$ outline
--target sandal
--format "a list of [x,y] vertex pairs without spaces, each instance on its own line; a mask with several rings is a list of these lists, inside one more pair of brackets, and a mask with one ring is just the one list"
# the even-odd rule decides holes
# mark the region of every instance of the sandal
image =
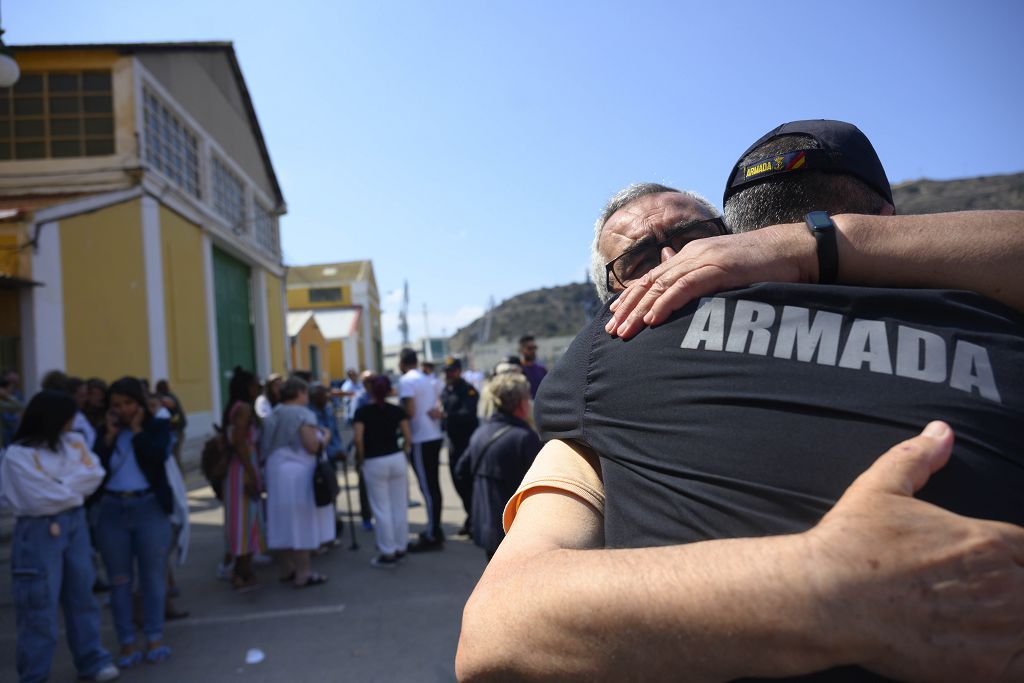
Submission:
[[119,656],[115,662],[116,666],[120,669],[127,669],[135,667],[142,662],[143,655],[141,651],[135,650],[128,654]]
[[327,582],[328,577],[324,575],[314,573],[310,573],[305,582],[301,584],[297,583],[293,586],[297,589],[307,588],[308,587],[321,585]]
[[262,586],[254,575],[244,579],[241,577],[236,575],[232,580],[233,591],[237,594],[242,594],[250,592],[259,588]]
[[166,645],[160,645],[150,649],[146,653],[145,658],[148,663],[155,664],[167,660],[171,654],[172,651],[170,647]]

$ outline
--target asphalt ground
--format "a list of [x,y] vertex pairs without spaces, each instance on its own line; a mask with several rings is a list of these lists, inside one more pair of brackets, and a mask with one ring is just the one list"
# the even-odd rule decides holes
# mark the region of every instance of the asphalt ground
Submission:
[[[443,519],[448,540],[443,551],[410,555],[395,569],[373,569],[369,563],[375,552],[373,532],[364,531],[356,517],[356,550],[350,549],[351,537],[347,522],[341,545],[313,559],[313,569],[330,577],[325,585],[298,590],[278,582],[276,566],[256,567],[262,587],[252,593],[234,594],[228,583],[218,580],[215,570],[223,552],[223,511],[210,489],[194,474],[190,476],[191,540],[187,563],[174,571],[182,594],[175,602],[178,609],[190,611],[190,617],[166,623],[165,642],[174,649],[170,660],[157,665],[144,664],[123,673],[121,680],[150,682],[263,681],[313,682],[332,681],[454,681],[454,660],[463,606],[486,563],[483,551],[455,535],[465,516],[442,458]],[[9,546],[0,546],[4,568],[0,582],[0,681],[15,681],[15,617],[10,595]],[[51,681],[74,681],[76,677],[62,629],[51,677]],[[108,608],[103,609],[103,643],[113,653],[118,650]],[[424,506],[410,507],[411,532],[417,533],[425,526]],[[355,474],[349,470],[351,500],[358,507]],[[337,502],[344,517],[347,511],[344,486]],[[410,469],[412,500],[422,501]],[[259,663],[246,663],[247,655],[260,657]]]

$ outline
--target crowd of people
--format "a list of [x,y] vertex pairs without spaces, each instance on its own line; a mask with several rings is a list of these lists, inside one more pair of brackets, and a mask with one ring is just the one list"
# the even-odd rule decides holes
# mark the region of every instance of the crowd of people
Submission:
[[[174,608],[169,595],[176,592],[171,564],[184,562],[188,541],[188,511],[184,479],[174,455],[183,435],[184,409],[165,381],[154,392],[139,378],[123,377],[108,385],[97,377],[86,381],[53,370],[42,378],[40,391],[26,402],[20,392],[20,379],[12,372],[4,376],[3,415],[5,447],[0,462],[0,499],[17,518],[12,539],[12,574],[17,626],[17,669],[22,682],[48,679],[58,635],[58,610],[62,610],[76,669],[82,678],[100,681],[114,680],[121,670],[143,662],[160,663],[172,654],[162,635],[166,617],[185,616]],[[114,657],[99,643],[100,611],[94,593],[109,591],[109,605],[120,649]],[[106,581],[97,579],[97,557],[102,560]]]
[[[164,379],[152,391],[144,378],[124,377],[109,384],[98,378],[83,380],[54,370],[42,378],[40,392],[25,401],[15,372],[0,375],[3,447],[0,463],[0,500],[17,518],[11,546],[17,626],[17,667],[22,681],[46,680],[56,648],[61,609],[75,665],[81,678],[105,681],[142,662],[159,663],[172,654],[163,636],[165,619],[188,616],[174,607],[173,565],[184,562],[188,545],[188,500],[179,460],[187,416],[183,405]],[[500,501],[473,479],[507,478],[498,498],[514,490],[525,466],[514,481],[487,460],[507,447],[494,441],[521,442],[502,430],[487,437],[485,447],[474,447],[479,412],[494,413],[483,424],[510,424],[533,437],[529,446],[518,450],[530,461],[540,446],[529,424],[529,385],[518,364],[504,363],[484,395],[494,397],[489,412],[482,409],[479,390],[461,378],[461,361],[448,358],[440,381],[430,364],[418,366],[414,351],[403,352],[405,371],[395,388],[387,375],[349,373],[356,380],[336,389],[309,383],[300,372],[287,377],[272,374],[263,382],[246,368],[234,368],[217,434],[207,444],[222,461],[210,482],[224,508],[224,559],[219,570],[239,594],[261,587],[253,565],[277,559],[280,581],[301,589],[324,584],[328,577],[311,570],[311,554],[333,546],[339,524],[335,503],[317,504],[312,483],[317,464],[353,461],[359,474],[363,528],[374,531],[377,551],[370,564],[377,568],[394,568],[407,553],[443,549],[438,462],[442,434],[449,434],[451,469],[468,515],[463,529],[492,555],[500,529]],[[410,544],[408,466],[414,469],[428,508],[428,528]],[[100,607],[95,594],[109,591],[110,610],[120,650],[112,654],[99,643]],[[210,471],[204,447],[204,474]]]

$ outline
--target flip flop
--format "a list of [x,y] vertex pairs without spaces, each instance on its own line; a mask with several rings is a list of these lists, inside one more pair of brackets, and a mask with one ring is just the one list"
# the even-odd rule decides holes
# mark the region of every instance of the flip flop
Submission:
[[135,667],[142,662],[143,656],[141,651],[136,650],[127,655],[122,655],[117,658],[115,662],[116,666],[120,669],[127,669]]
[[303,584],[293,584],[296,589],[308,588],[308,587],[321,585],[327,582],[328,577],[324,575],[311,573]]
[[172,651],[170,647],[166,645],[160,645],[160,646],[150,649],[146,653],[145,658],[148,663],[155,664],[167,660],[171,654]]

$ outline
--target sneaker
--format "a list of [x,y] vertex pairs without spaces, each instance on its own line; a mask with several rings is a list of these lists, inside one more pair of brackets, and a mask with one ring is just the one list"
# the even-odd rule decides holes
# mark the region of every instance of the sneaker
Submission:
[[422,536],[417,541],[409,545],[407,549],[409,553],[418,553],[444,550],[444,541],[440,539],[434,539]]
[[406,551],[402,550],[400,550],[395,552],[395,556],[398,561],[399,561],[403,560],[406,556]]
[[233,563],[223,564],[225,563],[218,563],[217,572],[217,579],[224,581],[231,581],[233,574]]
[[374,528],[371,520],[363,520],[362,525],[363,530],[366,531],[373,531]]
[[90,676],[81,677],[81,680],[86,680],[90,681],[103,682],[112,681],[118,679],[120,675],[120,670],[112,663],[105,666],[95,673]]
[[375,568],[386,569],[395,568],[398,563],[398,558],[394,555],[377,554],[371,561],[371,565]]

